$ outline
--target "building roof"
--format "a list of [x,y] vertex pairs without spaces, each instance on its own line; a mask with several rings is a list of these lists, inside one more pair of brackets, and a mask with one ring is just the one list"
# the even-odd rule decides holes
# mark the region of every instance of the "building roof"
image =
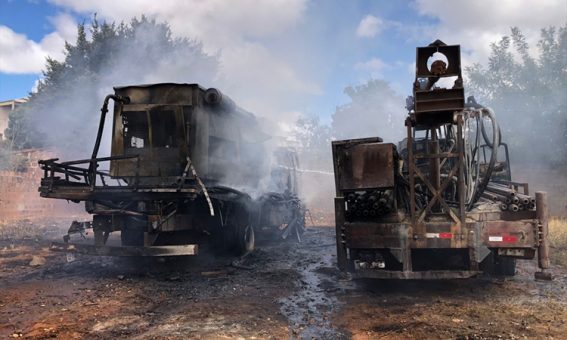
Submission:
[[19,98],[17,99],[13,99],[2,101],[0,101],[0,106],[11,106],[14,104],[19,104],[27,102],[29,100],[26,98]]

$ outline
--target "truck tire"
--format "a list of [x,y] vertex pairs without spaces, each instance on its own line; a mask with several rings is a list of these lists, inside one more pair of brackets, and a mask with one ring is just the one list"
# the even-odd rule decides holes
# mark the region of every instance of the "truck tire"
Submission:
[[237,232],[237,236],[235,244],[235,251],[237,255],[242,256],[247,254],[253,251],[255,246],[255,235],[254,230],[251,224],[243,224],[238,228]]
[[230,214],[226,225],[221,229],[221,233],[225,250],[230,254],[238,256],[242,256],[254,250],[255,240],[255,235],[251,220],[252,213],[250,204],[245,200],[240,201],[240,202],[232,204],[231,209],[232,214]]
[[123,227],[121,231],[121,242],[122,246],[144,246],[144,233],[147,223],[145,219],[131,216],[125,217],[125,222]]

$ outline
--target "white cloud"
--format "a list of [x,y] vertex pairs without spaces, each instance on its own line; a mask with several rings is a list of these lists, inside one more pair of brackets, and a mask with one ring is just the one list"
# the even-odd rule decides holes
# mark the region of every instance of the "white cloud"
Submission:
[[369,60],[364,62],[360,62],[354,65],[354,69],[357,70],[366,72],[370,73],[371,77],[378,78],[382,76],[382,71],[388,66],[385,62],[380,59],[376,58],[373,58]]
[[543,0],[536,3],[525,0],[504,0],[496,2],[489,0],[478,0],[474,1],[462,0],[447,1],[439,0],[416,0],[413,5],[419,14],[437,19],[439,23],[435,26],[420,30],[433,41],[438,38],[449,44],[460,44],[462,49],[464,66],[477,62],[485,63],[490,53],[490,43],[496,42],[504,35],[510,35],[510,27],[515,26],[519,27],[525,35],[528,42],[535,50],[540,30],[553,25],[557,27],[563,25],[567,22],[567,16],[564,9],[564,0]]
[[238,46],[233,46],[223,50],[221,57],[222,71],[226,76],[228,84],[237,94],[241,92],[249,92],[250,87],[242,87],[241,84],[252,84],[255,91],[255,96],[262,98],[264,102],[268,95],[270,102],[276,102],[289,100],[285,97],[298,93],[303,93],[311,95],[317,95],[321,94],[321,90],[318,85],[314,83],[301,78],[291,65],[273,55],[269,49],[257,43],[245,43]]
[[382,29],[383,21],[379,18],[375,16],[371,15],[366,15],[360,22],[358,26],[355,34],[359,37],[371,38],[376,36],[380,31]]
[[99,18],[117,22],[124,21],[128,22],[132,17],[145,15],[160,21],[167,21],[175,35],[196,38],[203,41],[206,47],[215,50],[231,44],[237,43],[242,39],[266,37],[283,32],[298,22],[306,8],[306,0],[273,0],[269,1],[239,0],[237,4],[226,0],[216,0],[202,1],[198,0],[176,1],[132,0],[102,0],[89,2],[81,0],[50,0],[53,4],[84,14],[97,13]]
[[[322,92],[321,87],[312,79],[314,74],[303,68],[295,54],[286,52],[290,47],[290,42],[285,42],[290,31],[303,22],[308,0],[239,0],[237,4],[229,0],[197,0],[175,1],[135,0],[102,0],[94,1],[72,0],[48,0],[63,13],[47,19],[55,31],[47,35],[39,42],[35,42],[7,27],[0,27],[0,72],[13,73],[40,73],[45,64],[45,59],[48,55],[59,60],[63,58],[64,41],[75,41],[77,25],[72,15],[77,14],[90,16],[96,13],[99,21],[129,23],[132,18],[144,15],[159,22],[167,22],[175,37],[183,37],[202,41],[205,52],[211,55],[218,55],[221,65],[221,73],[217,79],[212,79],[204,86],[218,86],[243,106],[260,114],[288,121],[295,119],[296,115],[286,113],[296,111],[299,101]],[[274,48],[274,41],[280,41],[278,47]]]
[[438,0],[416,0],[416,5],[420,14],[438,18],[445,25],[453,28],[462,27],[462,29],[490,30],[495,28],[500,29],[506,29],[513,25],[532,28],[541,28],[556,24],[563,24],[567,18],[564,9],[564,0],[542,0],[535,3],[525,0],[501,0],[496,3],[490,0],[479,0],[475,1],[461,0],[448,1]]
[[15,32],[9,27],[0,25],[0,72],[21,74],[32,73],[40,73],[45,65],[46,56],[49,56],[57,60],[61,60],[64,56],[63,52],[65,40],[72,41],[76,38],[76,24],[70,16],[63,14],[49,19],[56,29],[53,33],[45,35],[40,42],[36,42],[19,33]]
[[13,31],[8,27],[4,26],[0,26],[0,72],[9,73],[36,73],[40,71],[43,65],[46,54],[39,44],[28,39],[25,35],[19,34]]
[[64,40],[72,42],[76,40],[77,34],[77,28],[78,24],[74,18],[68,14],[62,13],[56,16],[52,17],[48,17],[48,20],[55,28],[56,33]]
[[[313,74],[302,70],[297,57],[287,51],[291,45],[281,41],[286,41],[286,35],[304,20],[308,0],[272,0],[268,1],[248,0],[240,0],[236,3],[229,0],[197,0],[175,1],[135,0],[102,0],[94,1],[72,0],[48,0],[64,10],[85,15],[96,13],[99,20],[128,23],[133,17],[139,17],[143,14],[160,22],[168,22],[174,36],[195,39],[202,42],[205,52],[211,55],[218,55],[221,63],[221,76],[207,85],[218,86],[244,107],[262,115],[290,121],[294,115],[284,114],[297,109],[297,99],[321,94],[321,87],[312,78]],[[280,43],[279,48],[274,48],[275,42]]]

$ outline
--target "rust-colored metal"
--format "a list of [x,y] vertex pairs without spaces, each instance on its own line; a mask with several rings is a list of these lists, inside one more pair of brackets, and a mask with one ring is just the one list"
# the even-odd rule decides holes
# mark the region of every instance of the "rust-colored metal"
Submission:
[[[394,148],[393,144],[381,144],[381,139],[355,139],[346,141],[333,142],[333,147],[335,164],[341,168],[341,171],[337,173],[337,188],[339,191],[352,190],[363,190],[371,188],[390,188],[394,187]],[[374,167],[378,163],[385,165],[381,167]]]
[[[428,152],[417,157],[411,152],[412,157],[408,157],[408,163],[410,180],[415,177],[419,178],[420,182],[427,187],[432,196],[426,207],[417,214],[417,219],[413,222],[415,226],[422,224],[431,213],[438,213],[442,211],[449,216],[456,226],[454,232],[458,232],[458,230],[465,220],[463,210],[459,217],[452,208],[447,203],[443,196],[443,194],[454,177],[457,177],[457,181],[459,188],[463,179],[459,170],[462,166],[461,161],[461,154],[465,154],[463,148],[458,148],[458,153],[440,153],[439,143],[435,129],[431,129],[431,139],[428,144]],[[457,158],[460,160],[455,163],[447,175],[445,180],[441,183],[441,175],[440,162],[442,158],[445,161],[452,158]],[[415,162],[420,159],[430,159],[429,176],[426,176],[419,168]],[[410,199],[415,200],[415,182],[410,188]],[[462,136],[462,121],[457,120],[457,129]],[[408,143],[414,131],[411,128],[408,132]],[[419,232],[424,233],[423,228],[419,228]],[[408,155],[410,153],[408,146]]]
[[547,192],[536,192],[536,207],[537,218],[539,222],[538,234],[539,238],[538,257],[538,264],[542,271],[550,267],[549,251],[548,234],[548,230],[549,212],[548,207]]

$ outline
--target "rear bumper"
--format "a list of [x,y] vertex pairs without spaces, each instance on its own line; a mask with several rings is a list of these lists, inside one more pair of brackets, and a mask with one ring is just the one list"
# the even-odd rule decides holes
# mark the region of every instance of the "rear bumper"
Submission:
[[358,269],[351,273],[353,278],[365,278],[388,279],[417,279],[421,280],[450,279],[464,279],[473,277],[482,273],[479,271],[461,271],[453,270],[409,271],[393,271],[374,269]]
[[53,242],[50,247],[50,250],[59,252],[74,253],[99,256],[116,256],[120,257],[125,256],[143,256],[147,257],[156,256],[177,256],[198,255],[198,245],[193,244],[189,245],[163,246],[137,247],[115,246],[98,246],[87,244],[78,244],[59,242]]

